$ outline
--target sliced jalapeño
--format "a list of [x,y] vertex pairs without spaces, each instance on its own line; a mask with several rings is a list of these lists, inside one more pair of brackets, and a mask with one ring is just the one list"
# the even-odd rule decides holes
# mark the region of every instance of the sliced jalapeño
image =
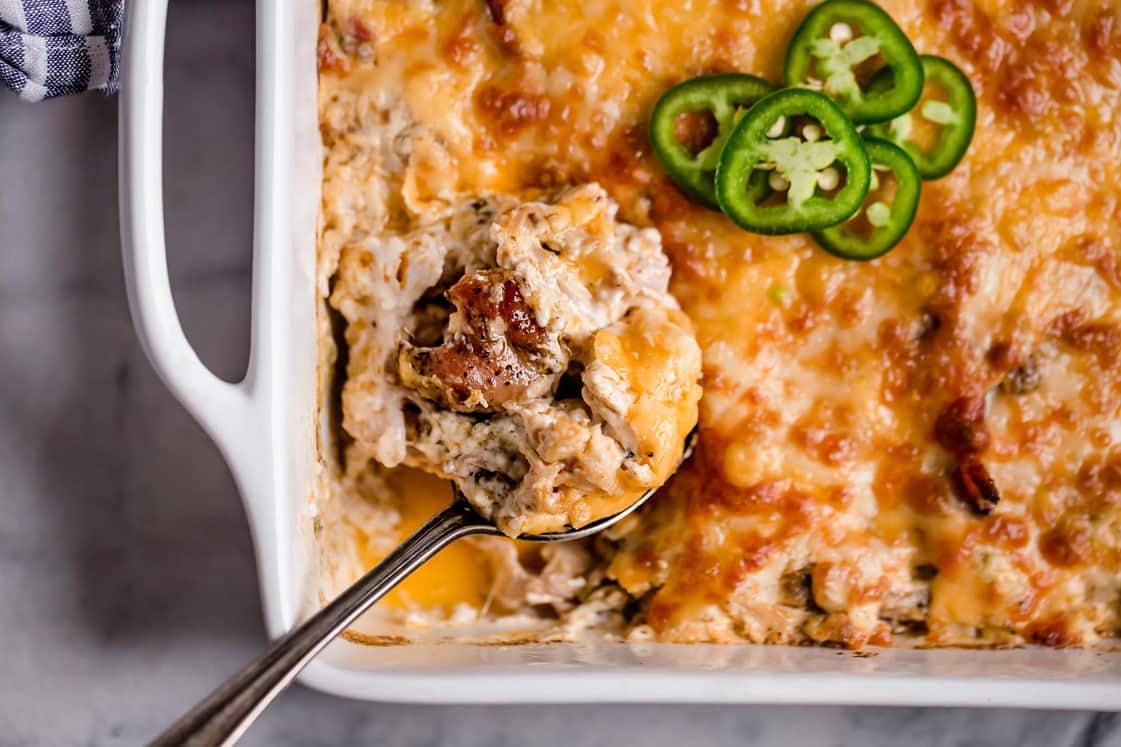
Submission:
[[651,113],[650,138],[653,150],[677,185],[691,197],[713,208],[718,208],[714,186],[714,176],[722,147],[739,114],[775,88],[774,84],[752,75],[732,73],[704,76],[686,81],[670,89],[659,100]]
[[[877,6],[864,0],[827,0],[810,11],[797,30],[786,53],[784,76],[786,85],[805,87],[820,91],[837,101],[843,111],[857,124],[883,122],[911,110],[923,89],[923,71],[916,52],[907,37],[887,13]],[[886,76],[884,84],[873,92],[864,85],[874,76]]]
[[[920,58],[924,70],[926,83],[921,98],[913,110],[888,122],[869,127],[869,134],[892,141],[904,149],[914,162],[923,178],[928,180],[940,178],[954,169],[964,156],[972,139],[976,118],[976,100],[970,81],[960,69],[944,58],[923,54]],[[889,84],[878,76],[871,83],[872,89]]]
[[880,139],[868,138],[864,143],[872,168],[872,178],[869,192],[857,213],[847,221],[812,234],[817,243],[828,252],[841,258],[853,260],[868,260],[881,256],[897,245],[906,234],[915,217],[921,192],[921,177],[910,157],[896,145]]
[[716,195],[721,208],[737,225],[756,233],[777,235],[820,230],[846,220],[859,209],[869,188],[871,168],[859,134],[837,105],[825,95],[804,89],[783,89],[761,99],[742,118],[729,135],[716,172]]

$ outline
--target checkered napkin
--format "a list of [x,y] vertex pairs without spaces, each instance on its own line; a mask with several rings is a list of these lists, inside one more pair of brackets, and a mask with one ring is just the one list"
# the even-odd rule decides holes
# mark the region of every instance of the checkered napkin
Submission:
[[95,89],[114,94],[118,84],[118,64],[124,0],[0,0],[0,81],[25,99],[33,101]]

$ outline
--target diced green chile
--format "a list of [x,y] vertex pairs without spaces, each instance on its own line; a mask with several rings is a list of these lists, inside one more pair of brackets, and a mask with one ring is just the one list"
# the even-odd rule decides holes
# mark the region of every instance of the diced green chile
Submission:
[[[888,122],[871,126],[868,131],[872,135],[892,141],[904,149],[914,162],[923,179],[938,179],[953,170],[965,155],[973,135],[976,117],[976,100],[970,81],[961,70],[944,58],[923,54],[920,58],[926,82],[935,84],[946,92],[946,101],[929,98],[924,95],[912,111]],[[910,139],[914,117],[920,117],[940,127],[937,141],[931,149],[924,149]],[[870,84],[871,89],[887,86],[889,82],[877,75]]]
[[[718,208],[714,186],[714,175],[723,145],[736,121],[737,113],[748,108],[776,87],[769,82],[753,75],[731,73],[699,77],[681,83],[667,91],[656,104],[651,115],[650,137],[653,150],[677,185],[692,198],[712,208]],[[692,153],[676,136],[677,118],[684,114],[707,111],[712,114],[719,129],[713,141],[697,153]]]
[[[870,138],[865,140],[865,148],[872,166],[874,177],[878,169],[885,169],[891,172],[896,182],[895,192],[889,204],[877,199],[874,185],[861,210],[857,212],[853,219],[812,234],[819,245],[831,254],[845,259],[868,260],[881,256],[897,245],[905,235],[914,220],[921,192],[921,177],[910,157],[899,147],[885,140]],[[862,213],[868,225],[861,231],[857,230],[856,222]]]
[[[822,94],[804,89],[784,89],[768,95],[755,104],[740,120],[728,137],[716,173],[716,194],[720,207],[737,225],[756,233],[776,235],[820,230],[844,221],[858,210],[869,188],[871,169],[862,142],[852,123],[832,100]],[[782,123],[792,123],[797,119],[813,120],[802,128],[803,133],[810,124],[823,131],[813,142],[783,132]],[[836,190],[818,190],[818,178],[822,171],[836,164],[844,169],[840,185]],[[785,202],[770,204],[769,172],[778,173],[788,184]]]
[[[786,86],[812,87],[811,78],[819,81],[823,92],[838,102],[842,110],[857,124],[885,121],[909,111],[918,99],[923,87],[922,66],[910,41],[889,15],[877,6],[864,0],[827,0],[811,11],[798,28],[787,50],[784,69]],[[877,55],[881,57],[885,65],[879,74],[886,75],[889,84],[874,92],[862,88],[856,76],[856,68]],[[850,40],[834,41],[830,32],[836,24],[844,24],[855,34]]]

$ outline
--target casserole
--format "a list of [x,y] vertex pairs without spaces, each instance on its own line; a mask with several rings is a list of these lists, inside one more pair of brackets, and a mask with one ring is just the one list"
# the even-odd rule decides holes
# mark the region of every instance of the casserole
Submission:
[[[315,479],[316,418],[314,297],[315,227],[319,183],[315,96],[316,4],[292,1],[262,4],[258,11],[257,161],[252,348],[246,379],[229,385],[207,372],[189,346],[175,317],[164,255],[161,196],[161,63],[165,3],[134,4],[130,9],[121,115],[122,223],[130,304],[142,342],[157,371],[213,438],[228,461],[244,499],[255,542],[268,632],[274,637],[293,625],[313,586],[310,519],[303,510]],[[596,643],[498,647],[421,643],[405,647],[368,647],[340,640],[304,673],[305,683],[342,695],[388,700],[457,702],[622,701],[781,702],[976,705],[1117,708],[1121,690],[1121,656],[1098,651],[1049,651],[1030,649],[992,652],[893,650],[858,657],[826,650],[744,646]]]

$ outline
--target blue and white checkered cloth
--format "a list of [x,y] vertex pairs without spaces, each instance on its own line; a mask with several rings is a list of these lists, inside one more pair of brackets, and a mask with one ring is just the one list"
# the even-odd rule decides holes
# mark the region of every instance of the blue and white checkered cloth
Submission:
[[0,81],[25,99],[33,101],[90,90],[113,93],[117,90],[120,40],[123,21],[123,0],[0,0]]

